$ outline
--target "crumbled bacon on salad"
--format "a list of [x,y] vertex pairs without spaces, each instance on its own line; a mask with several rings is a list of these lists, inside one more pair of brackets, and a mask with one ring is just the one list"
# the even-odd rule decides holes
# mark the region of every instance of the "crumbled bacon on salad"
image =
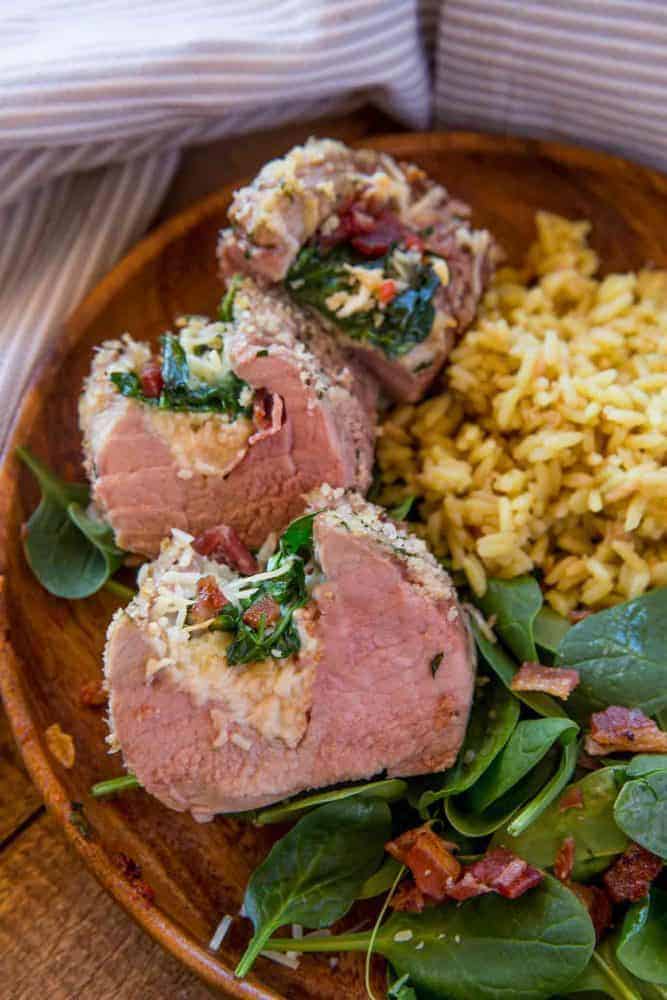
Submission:
[[585,741],[585,749],[590,756],[606,755],[613,752],[622,752],[667,753],[667,733],[660,730],[656,723],[639,710],[618,706],[612,706],[601,712],[595,713],[591,716],[591,730]]
[[279,604],[269,595],[264,595],[247,609],[243,615],[243,621],[255,630],[259,628],[262,622],[267,626],[275,625],[281,619],[281,609]]
[[533,691],[544,692],[564,700],[568,698],[579,683],[580,679],[579,672],[573,669],[549,667],[536,662],[524,662],[512,678],[511,689],[515,691]]
[[561,813],[573,808],[582,809],[584,805],[583,793],[580,787],[571,785],[561,797],[558,807]]
[[570,879],[574,866],[576,847],[576,842],[573,836],[568,836],[562,842],[556,855],[553,868],[555,877],[564,882]]
[[463,867],[454,856],[456,846],[443,840],[426,825],[407,832],[385,846],[388,853],[408,867],[413,877],[401,885],[394,896],[391,904],[394,909],[419,913],[427,903],[437,903],[449,898],[460,902],[473,897],[494,892],[512,900],[539,884],[543,877],[541,872],[505,848],[492,849],[478,861],[469,866]]
[[194,550],[201,555],[206,556],[216,562],[225,564],[245,575],[252,575],[258,571],[258,566],[254,557],[243,543],[234,529],[226,525],[220,525],[208,529],[198,536],[193,543]]
[[648,894],[651,884],[661,872],[663,865],[663,860],[636,843],[631,843],[625,851],[603,875],[603,881],[611,898],[615,902],[629,901],[634,902],[643,898]]

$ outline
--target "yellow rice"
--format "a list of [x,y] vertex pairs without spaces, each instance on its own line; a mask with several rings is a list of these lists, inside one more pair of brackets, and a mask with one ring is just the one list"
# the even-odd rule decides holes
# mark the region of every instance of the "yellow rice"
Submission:
[[542,571],[547,601],[562,615],[578,607],[599,609],[667,583],[667,272],[652,270],[595,278],[599,259],[586,242],[590,225],[539,212],[536,239],[521,270],[501,269],[486,295],[476,322],[453,352],[440,393],[420,404],[397,406],[384,421],[378,451],[385,503],[394,503],[412,492],[420,497],[418,529],[439,556],[448,557],[479,595],[485,591],[487,575],[508,578],[538,569]]

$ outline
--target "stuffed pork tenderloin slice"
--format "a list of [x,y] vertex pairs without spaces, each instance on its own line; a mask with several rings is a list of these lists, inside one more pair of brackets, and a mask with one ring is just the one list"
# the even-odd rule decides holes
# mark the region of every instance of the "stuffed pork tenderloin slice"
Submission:
[[229,211],[230,227],[221,233],[218,251],[221,276],[227,281],[237,271],[253,274],[260,281],[282,284],[299,304],[316,310],[325,320],[330,330],[375,374],[389,394],[401,401],[419,400],[439,372],[458,335],[468,328],[500,252],[488,232],[470,227],[470,207],[453,198],[418,167],[372,150],[353,150],[334,140],[313,140],[264,166],[252,184],[237,191]]
[[161,541],[174,527],[195,534],[221,521],[235,529],[245,544],[256,549],[271,531],[281,529],[304,508],[303,494],[324,481],[365,491],[370,483],[373,458],[376,389],[372,379],[344,356],[315,320],[304,316],[283,293],[259,290],[249,279],[236,291],[228,322],[210,322],[204,317],[187,317],[177,333],[164,336],[161,356],[156,357],[148,344],[125,338],[103,344],[97,352],[79,405],[85,457],[96,510],[112,527],[119,547],[151,557],[157,555]]
[[156,561],[142,568],[138,596],[111,621],[104,655],[113,747],[121,748],[126,766],[149,792],[173,809],[190,811],[200,821],[219,813],[248,811],[306,790],[382,774],[404,776],[444,770],[454,763],[465,733],[474,685],[474,648],[451,581],[422,543],[356,494],[325,487],[310,496],[310,512],[291,524],[261,572],[245,578],[205,554],[211,547],[176,530]]

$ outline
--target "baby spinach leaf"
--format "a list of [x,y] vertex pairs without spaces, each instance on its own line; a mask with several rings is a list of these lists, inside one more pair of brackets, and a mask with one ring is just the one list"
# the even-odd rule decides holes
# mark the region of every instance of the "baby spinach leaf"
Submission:
[[444,807],[446,818],[458,832],[468,837],[476,838],[485,836],[504,826],[526,802],[533,799],[554,775],[555,761],[554,751],[550,752],[518,782],[484,811],[476,812],[471,809],[468,795],[446,798]]
[[667,990],[658,985],[637,979],[619,961],[617,956],[618,932],[605,937],[595,950],[586,969],[568,988],[568,995],[575,997],[582,993],[593,995],[603,994],[615,1000],[667,1000]]
[[300,814],[323,804],[359,796],[371,797],[390,802],[404,797],[408,787],[406,780],[396,779],[383,779],[349,787],[329,789],[269,807],[258,812],[255,821],[257,825],[266,825],[281,822],[295,818]]
[[526,661],[534,662],[538,660],[533,631],[535,619],[542,606],[543,600],[540,588],[533,576],[523,576],[511,580],[489,579],[485,594],[477,602],[487,618],[495,616],[496,622],[494,628],[503,642],[516,657],[520,663]]
[[559,765],[553,776],[531,801],[524,805],[507,825],[507,831],[513,837],[517,836],[526,830],[560,794],[571,779],[576,767],[578,754],[578,746],[575,738],[564,744]]
[[29,468],[39,483],[42,495],[40,503],[27,522],[27,535],[24,545],[27,561],[38,580],[48,591],[56,596],[71,599],[84,598],[98,591],[121,564],[123,553],[114,544],[112,530],[102,523],[87,516],[83,509],[89,502],[89,488],[84,485],[65,482],[57,477],[39,460],[24,448],[17,448],[17,454]]
[[395,981],[390,987],[387,994],[387,1000],[418,1000],[417,995],[410,983],[410,976],[406,974]]
[[632,905],[626,913],[620,933],[616,954],[621,963],[636,977],[657,985],[667,986],[667,893],[653,886],[648,897]]
[[559,801],[553,802],[529,828],[516,837],[511,836],[507,828],[499,829],[494,835],[492,846],[507,847],[532,864],[542,868],[552,867],[564,838],[571,836],[575,838],[575,860],[573,876],[576,880],[585,880],[608,867],[617,855],[622,853],[627,845],[627,838],[614,822],[614,807],[621,775],[616,768],[604,768],[587,775],[573,785],[582,792],[583,808],[574,807],[561,811]]
[[626,779],[642,777],[657,771],[667,771],[667,754],[636,754],[628,763],[625,767],[625,775]]
[[401,521],[406,519],[417,497],[414,495],[410,495],[404,499],[401,503],[387,511],[389,517],[396,521]]
[[404,867],[401,863],[392,857],[387,855],[384,861],[378,870],[365,881],[358,894],[357,899],[369,899],[388,892],[392,887],[397,878],[399,871]]
[[294,555],[308,558],[312,555],[313,537],[313,523],[318,511],[298,518],[291,522],[279,539],[279,552],[284,556]]
[[587,617],[569,630],[559,644],[556,663],[579,670],[580,684],[567,703],[581,716],[614,704],[639,708],[650,716],[667,706],[667,587],[647,592],[638,598]]
[[487,684],[477,688],[464,742],[456,763],[450,770],[433,778],[433,786],[422,793],[418,802],[418,808],[423,817],[432,804],[451,795],[460,794],[474,785],[508,741],[518,721],[520,710],[519,703],[498,680],[489,678]]
[[537,646],[553,654],[557,652],[560,643],[565,635],[570,630],[571,625],[567,619],[558,614],[548,605],[544,605],[537,614],[533,624],[534,639]]
[[661,770],[626,782],[619,793],[614,806],[614,816],[616,823],[628,837],[658,856],[667,859],[667,770]]
[[[499,643],[491,643],[482,633],[472,616],[469,621],[476,645],[484,661],[510,691],[512,678],[518,669],[516,663],[512,660]],[[543,693],[523,692],[518,691],[511,693],[538,714],[545,717],[555,717],[568,718],[568,714],[554,699]]]
[[238,977],[246,975],[273,932],[283,924],[295,922],[310,928],[325,928],[345,914],[357,896],[365,881],[378,867],[391,832],[391,819],[388,805],[380,800],[357,797],[328,803],[307,814],[274,846],[265,860],[253,873],[247,887],[244,903],[246,913],[253,922],[255,933],[236,970]]
[[482,812],[512,788],[539,763],[557,740],[565,738],[570,741],[575,738],[578,728],[571,720],[555,718],[545,718],[534,720],[525,720],[518,723],[506,745],[468,793],[467,800],[473,811]]
[[[594,931],[586,910],[570,890],[547,875],[538,887],[511,901],[496,895],[481,896],[458,906],[448,902],[425,910],[421,914],[394,913],[380,928],[375,941],[375,950],[386,957],[399,977],[407,975],[421,1000],[541,1000],[567,992],[569,985],[581,975],[588,963],[594,948]],[[294,939],[274,938],[268,946],[276,950],[305,952],[366,951],[371,933],[363,933]]]

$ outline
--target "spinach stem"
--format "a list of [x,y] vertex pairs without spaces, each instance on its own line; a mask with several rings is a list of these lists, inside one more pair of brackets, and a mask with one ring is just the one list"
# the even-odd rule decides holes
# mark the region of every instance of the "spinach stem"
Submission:
[[96,783],[90,788],[90,794],[96,798],[101,798],[119,793],[124,791],[141,787],[140,783],[134,775],[129,774],[120,777]]
[[106,589],[120,599],[129,601],[136,595],[137,591],[112,579],[108,579],[103,586],[103,589]]
[[369,946],[370,938],[370,931],[347,934],[335,935],[310,936],[299,939],[293,938],[271,938],[263,945],[263,949],[281,952],[293,951],[298,952],[336,952],[340,951],[361,952],[366,952]]
[[391,900],[405,871],[405,865],[402,864],[395,878],[389,891],[386,896],[382,907],[375,923],[371,934],[365,959],[365,987],[369,1000],[376,1000],[371,984],[371,961],[377,935]]

